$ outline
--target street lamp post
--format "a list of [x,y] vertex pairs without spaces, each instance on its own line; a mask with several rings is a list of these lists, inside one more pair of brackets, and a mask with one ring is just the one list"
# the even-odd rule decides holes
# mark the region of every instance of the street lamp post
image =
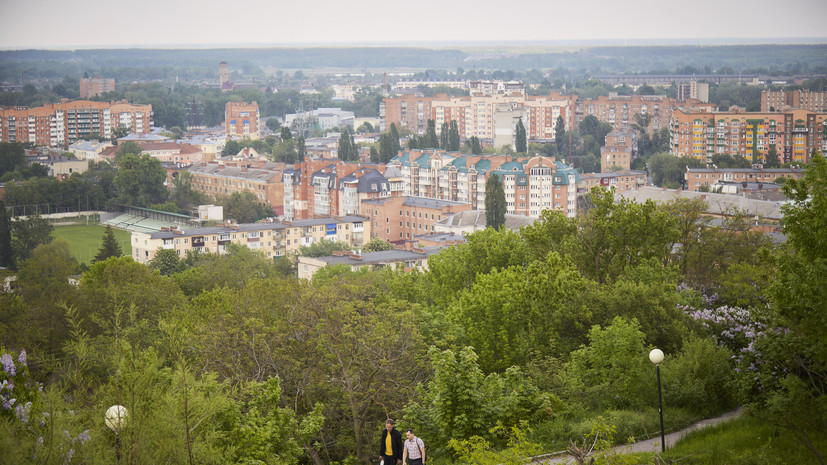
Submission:
[[659,349],[654,349],[649,353],[649,358],[652,363],[656,365],[658,390],[659,410],[660,421],[662,452],[665,452],[665,438],[663,416],[662,398],[661,389],[660,373],[659,364],[664,360],[664,353]]
[[125,422],[128,413],[126,408],[120,405],[113,405],[105,412],[105,423],[116,435],[116,451],[118,463],[120,463],[121,457],[121,448],[120,444],[119,433]]

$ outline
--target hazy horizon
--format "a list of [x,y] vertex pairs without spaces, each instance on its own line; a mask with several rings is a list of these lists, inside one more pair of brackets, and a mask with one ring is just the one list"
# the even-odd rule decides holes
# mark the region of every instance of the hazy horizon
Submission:
[[223,48],[231,47],[380,46],[567,45],[645,45],[776,43],[827,43],[823,22],[827,15],[827,2],[820,0],[790,0],[781,7],[775,0],[695,0],[688,9],[682,4],[661,4],[646,0],[629,0],[625,2],[594,0],[587,5],[555,2],[511,6],[492,0],[458,0],[454,2],[422,0],[413,7],[400,8],[375,0],[367,0],[351,7],[329,0],[312,2],[276,3],[260,0],[245,0],[231,5],[219,0],[146,0],[125,12],[105,0],[78,0],[74,2],[54,2],[50,0],[31,0],[24,2],[0,0],[7,21],[0,33],[0,50],[60,50],[110,48]]

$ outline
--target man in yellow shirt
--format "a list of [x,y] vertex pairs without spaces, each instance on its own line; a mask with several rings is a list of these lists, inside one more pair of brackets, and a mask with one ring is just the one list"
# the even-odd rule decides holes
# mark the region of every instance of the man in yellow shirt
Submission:
[[384,464],[385,465],[399,465],[402,459],[403,449],[403,444],[400,432],[395,429],[395,421],[391,419],[387,419],[385,423],[386,428],[383,432],[380,444],[380,457]]

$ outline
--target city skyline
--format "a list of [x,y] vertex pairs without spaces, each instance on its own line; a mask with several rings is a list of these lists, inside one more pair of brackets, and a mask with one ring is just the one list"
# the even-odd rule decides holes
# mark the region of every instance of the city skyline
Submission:
[[825,43],[823,18],[827,17],[827,3],[820,0],[791,0],[783,5],[768,0],[718,2],[711,0],[694,1],[689,8],[643,0],[624,2],[593,1],[589,5],[551,2],[516,9],[492,0],[449,2],[424,0],[409,8],[388,8],[386,3],[371,0],[346,9],[341,2],[322,0],[312,3],[278,4],[256,0],[231,4],[215,0],[166,2],[149,0],[128,11],[113,8],[112,3],[95,0],[59,3],[43,0],[20,2],[0,0],[10,21],[0,33],[0,49],[56,49],[146,47],[150,48],[325,45],[332,46],[370,45],[426,45],[519,43],[538,44],[600,43],[636,45],[692,43],[797,42]]

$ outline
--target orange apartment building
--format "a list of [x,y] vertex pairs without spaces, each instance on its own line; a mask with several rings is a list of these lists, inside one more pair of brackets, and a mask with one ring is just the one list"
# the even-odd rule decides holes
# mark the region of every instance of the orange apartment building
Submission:
[[611,95],[609,96],[602,96],[592,99],[580,100],[576,102],[575,111],[576,120],[578,124],[587,116],[592,115],[602,122],[610,124],[616,129],[631,127],[635,122],[635,114],[647,114],[653,116],[648,129],[650,134],[668,126],[674,111],[679,108],[691,109],[697,111],[712,111],[716,108],[714,104],[692,99],[683,102],[664,96],[649,96],[639,95],[625,96]]
[[463,211],[471,211],[471,205],[467,203],[409,196],[369,199],[361,201],[362,216],[369,217],[372,237],[379,237],[389,241],[396,242],[413,240],[419,235],[434,233],[434,225],[444,218]]
[[427,129],[427,121],[431,116],[431,107],[432,97],[423,97],[412,94],[408,94],[397,97],[389,98],[384,98],[380,105],[380,131],[384,132],[390,129],[391,124],[395,124],[398,128],[405,127],[417,134],[424,134]]
[[79,88],[80,92],[79,95],[81,99],[86,99],[98,96],[104,93],[115,91],[115,82],[114,78],[91,77],[93,78],[84,77],[79,79]]
[[227,102],[225,109],[225,130],[228,138],[246,139],[257,140],[260,138],[259,132],[260,118],[259,107],[254,100],[252,103],[240,102]]
[[827,112],[827,92],[816,92],[805,89],[800,90],[786,91],[762,91],[761,96],[761,112],[780,112],[792,109],[801,109],[819,113]]
[[152,126],[152,105],[133,105],[125,101],[113,102],[96,102],[85,100],[71,101],[65,99],[59,103],[49,104],[37,108],[20,107],[0,107],[0,142],[20,142],[43,146],[68,148],[69,145],[80,139],[104,138],[109,140],[120,125],[132,132],[139,134],[149,134]]
[[269,205],[278,213],[283,212],[284,199],[283,170],[283,165],[270,162],[242,162],[210,163],[202,162],[191,166],[188,170],[192,176],[192,189],[205,194],[212,198],[227,196],[235,192],[241,192],[248,191],[254,193],[261,203]]
[[677,109],[673,116],[670,128],[672,154],[676,156],[687,156],[696,158],[706,162],[714,154],[719,153],[743,157],[755,164],[763,164],[770,154],[770,150],[774,149],[781,163],[807,163],[814,151],[824,152],[827,147],[825,137],[827,130],[827,113],[816,113],[806,110],[792,110],[784,112],[744,112],[738,111],[714,113],[689,113]]
[[780,177],[795,179],[800,179],[804,173],[804,168],[763,168],[759,167],[753,168],[691,168],[687,167],[685,175],[687,190],[692,191],[699,191],[702,186],[710,186],[719,181],[724,182],[755,182],[770,183]]

